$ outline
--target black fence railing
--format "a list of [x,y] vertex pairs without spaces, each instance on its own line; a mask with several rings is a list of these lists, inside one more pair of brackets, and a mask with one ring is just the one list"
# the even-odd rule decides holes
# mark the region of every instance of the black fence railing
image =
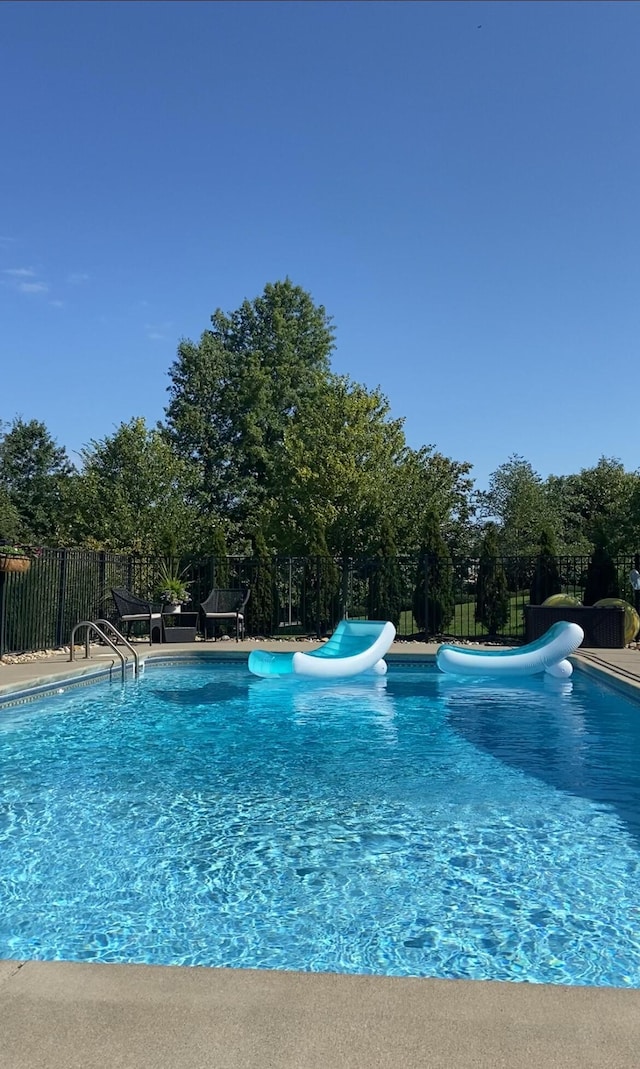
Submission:
[[[473,559],[447,559],[436,562],[451,592],[449,616],[441,620],[429,592],[430,569],[411,553],[386,560],[379,558],[275,557],[267,559],[233,557],[183,561],[184,578],[188,583],[193,607],[197,607],[213,587],[251,588],[245,628],[249,636],[322,636],[331,631],[340,618],[390,618],[393,613],[399,638],[425,639],[443,635],[463,640],[486,637],[488,631],[476,619],[476,586],[479,562]],[[0,654],[58,648],[68,643],[73,626],[82,619],[116,618],[110,588],[125,587],[139,596],[153,599],[163,563],[160,559],[72,549],[44,549],[25,573],[0,572]],[[506,557],[498,559],[507,579],[509,602],[507,618],[495,637],[516,642],[524,637],[524,607],[530,602],[530,586],[535,569],[535,557]],[[589,560],[588,556],[557,557],[563,592],[582,600]],[[633,601],[628,579],[629,556],[617,559],[620,597]]]

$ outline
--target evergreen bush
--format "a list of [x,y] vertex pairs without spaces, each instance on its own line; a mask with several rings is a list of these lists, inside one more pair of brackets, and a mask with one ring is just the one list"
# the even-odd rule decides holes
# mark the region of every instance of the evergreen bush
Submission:
[[539,550],[536,559],[530,589],[530,603],[534,605],[541,605],[549,596],[561,592],[562,586],[556,555],[556,549],[553,537],[550,531],[546,528],[541,531],[539,542]]
[[601,541],[596,544],[588,565],[583,600],[584,606],[590,606],[604,598],[618,598],[620,595],[618,575],[614,561],[606,545]]
[[272,634],[273,629],[275,594],[275,586],[274,565],[272,556],[268,549],[263,534],[259,531],[255,531],[251,538],[253,555],[252,568],[251,595],[247,605],[247,629],[250,634],[268,636]]
[[315,526],[307,550],[303,573],[304,604],[303,609],[303,620],[305,629],[322,637],[333,629],[339,617],[339,570],[334,560],[329,554],[323,529],[319,526]]
[[425,637],[444,632],[454,616],[453,573],[447,547],[441,534],[439,522],[435,516],[428,516],[423,528],[413,600],[413,614],[419,629],[425,633]]
[[496,526],[490,523],[486,528],[481,547],[476,588],[476,600],[475,619],[485,627],[490,635],[495,635],[504,628],[509,618],[509,596],[506,576],[501,562],[498,557],[498,544]]
[[380,524],[378,546],[374,554],[370,572],[367,611],[369,619],[391,621],[395,627],[399,625],[404,585],[397,557],[397,550],[389,521],[383,518]]

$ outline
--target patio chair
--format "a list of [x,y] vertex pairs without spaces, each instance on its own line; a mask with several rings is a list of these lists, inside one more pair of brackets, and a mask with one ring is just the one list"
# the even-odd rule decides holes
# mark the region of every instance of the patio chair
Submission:
[[207,623],[213,621],[213,636],[214,642],[216,637],[215,630],[215,621],[223,619],[235,619],[236,625],[236,642],[240,637],[244,638],[245,628],[244,610],[250,595],[250,588],[238,589],[230,589],[214,588],[200,606],[201,612],[204,619],[204,632],[206,638],[208,634]]
[[120,622],[127,624],[127,639],[130,635],[131,625],[135,622],[149,622],[149,645],[153,644],[154,631],[157,631],[158,641],[162,641],[162,616],[159,608],[153,606],[150,602],[140,598],[133,594],[125,588],[110,589]]

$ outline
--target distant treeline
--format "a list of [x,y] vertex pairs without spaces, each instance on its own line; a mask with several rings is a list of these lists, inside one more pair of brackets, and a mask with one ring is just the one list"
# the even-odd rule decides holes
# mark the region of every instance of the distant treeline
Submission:
[[138,416],[120,425],[112,435],[87,443],[76,468],[40,420],[10,417],[0,425],[0,542],[76,547],[179,558],[185,555],[279,554],[393,557],[396,553],[434,552],[478,558],[488,537],[499,554],[538,554],[542,545],[546,553],[589,554],[598,546],[613,554],[636,552],[640,525],[640,472],[627,472],[617,459],[602,457],[596,466],[572,475],[541,478],[524,458],[513,455],[492,474],[487,492],[474,489],[471,463],[443,456],[432,444],[414,450],[406,444],[402,419],[392,418],[387,397],[330,370],[335,333],[325,309],[289,280],[266,285],[263,294],[228,314],[218,309],[198,342],[182,341],[169,371],[169,401],[162,420],[152,429]]

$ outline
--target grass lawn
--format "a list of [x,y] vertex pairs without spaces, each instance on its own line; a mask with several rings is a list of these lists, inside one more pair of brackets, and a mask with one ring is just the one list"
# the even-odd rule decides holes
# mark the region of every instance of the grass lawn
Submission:
[[[446,633],[457,637],[474,637],[481,638],[487,636],[487,629],[475,621],[475,599],[468,602],[456,604],[453,620],[449,625]],[[512,636],[524,636],[524,615],[523,610],[524,604],[528,602],[528,591],[512,595],[509,602],[509,618],[504,629],[505,634]],[[409,635],[418,633],[419,629],[411,611],[407,610],[401,613],[398,631],[399,636]]]

